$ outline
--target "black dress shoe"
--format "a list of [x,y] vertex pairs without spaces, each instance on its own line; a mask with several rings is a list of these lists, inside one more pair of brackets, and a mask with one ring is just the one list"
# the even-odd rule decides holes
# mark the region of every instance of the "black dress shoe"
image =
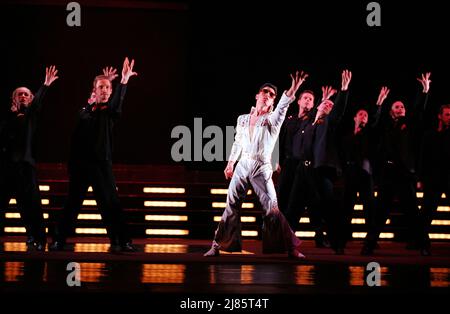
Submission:
[[52,251],[60,251],[64,250],[65,243],[61,241],[55,241],[50,245],[49,246],[49,250]]

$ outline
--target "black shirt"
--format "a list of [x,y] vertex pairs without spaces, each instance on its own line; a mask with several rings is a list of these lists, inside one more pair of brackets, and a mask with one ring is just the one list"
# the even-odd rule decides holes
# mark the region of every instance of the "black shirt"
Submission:
[[113,141],[113,128],[115,120],[119,117],[121,113],[123,100],[126,92],[126,85],[120,83],[116,88],[113,95],[108,102],[97,106],[94,104],[86,106],[80,111],[77,124],[72,139],[70,161],[108,161],[112,160]]
[[31,103],[28,107],[21,108],[20,112],[9,112],[7,117],[2,136],[4,144],[2,145],[8,159],[14,162],[27,162],[33,165],[35,164],[35,151],[34,147],[35,143],[34,139],[36,135],[38,114],[40,112],[42,105],[42,100],[48,88],[47,86],[42,85],[34,97]]

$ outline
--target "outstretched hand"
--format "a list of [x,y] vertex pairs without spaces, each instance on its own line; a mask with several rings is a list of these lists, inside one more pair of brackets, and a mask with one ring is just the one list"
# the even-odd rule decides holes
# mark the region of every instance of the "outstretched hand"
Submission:
[[296,71],[295,76],[292,74],[290,74],[291,80],[291,85],[290,89],[286,92],[286,96],[291,97],[289,98],[295,97],[295,95],[299,88],[303,83],[309,75],[306,73],[302,71]]
[[122,76],[121,83],[123,84],[127,84],[130,77],[135,75],[139,75],[137,73],[133,71],[134,64],[134,60],[133,58],[130,64],[128,57],[126,57],[123,64],[122,72]]
[[384,101],[387,97],[390,91],[388,87],[384,86],[383,86],[380,91],[376,105],[379,106],[381,106]]
[[343,70],[342,74],[341,91],[345,91],[347,90],[352,77],[352,72],[346,69],[344,70]]
[[116,78],[118,77],[117,70],[111,66],[112,67],[107,67],[103,69],[103,75],[107,77],[108,77],[109,80],[112,81]]
[[431,72],[426,72],[428,73],[423,73],[421,76],[421,78],[417,78],[417,79],[422,85],[423,89],[423,93],[428,93],[430,86],[431,81],[430,78]]
[[58,71],[54,65],[53,66],[47,67],[46,68],[46,73],[44,85],[49,86],[57,79],[58,79],[57,72],[58,74]]
[[322,103],[325,100],[327,100],[337,92],[338,91],[331,86],[322,86]]

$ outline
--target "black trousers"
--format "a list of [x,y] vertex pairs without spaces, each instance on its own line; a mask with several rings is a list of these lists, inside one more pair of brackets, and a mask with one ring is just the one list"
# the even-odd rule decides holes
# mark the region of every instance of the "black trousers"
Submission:
[[350,164],[345,167],[344,172],[344,193],[340,215],[336,215],[337,231],[337,247],[345,248],[346,243],[352,237],[351,232],[351,221],[354,207],[358,199],[357,194],[359,191],[359,200],[363,206],[364,212],[366,229],[373,228],[375,223],[374,192],[372,175],[359,166],[354,164]]
[[436,211],[438,206],[441,201],[441,197],[442,193],[446,194],[445,202],[448,206],[450,197],[450,176],[444,172],[439,176],[432,177],[425,179],[423,183],[424,187],[423,190],[424,194],[423,199],[423,204],[420,212],[419,219],[420,235],[419,244],[421,248],[430,248],[430,243],[429,232],[432,218]]
[[37,180],[35,167],[27,162],[15,162],[0,160],[0,208],[7,208],[11,197],[15,196],[17,204],[17,208],[21,215],[22,220],[25,226],[28,236],[32,236],[35,240],[42,243],[46,243],[46,236],[43,216],[43,212],[41,206],[41,199]]
[[112,165],[111,161],[85,161],[81,162],[71,162],[69,165],[69,188],[68,197],[60,216],[54,229],[54,240],[64,243],[67,237],[71,236],[74,231],[74,225],[81,208],[89,186],[92,186],[95,199],[103,221],[107,229],[108,236],[112,245],[120,245],[131,241],[125,221],[123,209],[120,204],[115,181],[112,170]]
[[319,195],[317,189],[317,185],[316,172],[311,165],[307,166],[304,162],[291,158],[287,158],[283,164],[278,182],[278,201],[280,209],[288,221],[290,226],[294,231],[298,230],[299,220],[307,206],[311,223],[316,232],[321,232],[323,227],[322,215],[319,211]]
[[416,195],[416,181],[412,173],[397,165],[393,164],[384,164],[382,168],[376,205],[375,223],[369,229],[366,238],[366,244],[371,248],[375,247],[376,243],[394,204],[394,197],[397,196],[399,201],[400,207],[406,217],[406,236],[408,242],[417,242],[418,238],[418,209]]

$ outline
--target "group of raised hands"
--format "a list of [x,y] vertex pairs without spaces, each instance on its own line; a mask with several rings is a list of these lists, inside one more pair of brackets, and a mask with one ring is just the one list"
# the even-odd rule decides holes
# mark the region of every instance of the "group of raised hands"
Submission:
[[[127,56],[123,62],[121,84],[127,84],[129,79],[133,76],[138,75],[137,72],[133,71],[134,65],[134,58],[130,62]],[[58,72],[55,65],[51,65],[50,67],[46,67],[46,74],[45,78],[44,85],[49,86],[59,77],[57,76]],[[103,74],[111,81],[112,81],[118,77],[117,69],[110,67],[105,67],[103,70]],[[89,105],[95,101],[95,95],[92,91],[91,96],[88,100]]]

